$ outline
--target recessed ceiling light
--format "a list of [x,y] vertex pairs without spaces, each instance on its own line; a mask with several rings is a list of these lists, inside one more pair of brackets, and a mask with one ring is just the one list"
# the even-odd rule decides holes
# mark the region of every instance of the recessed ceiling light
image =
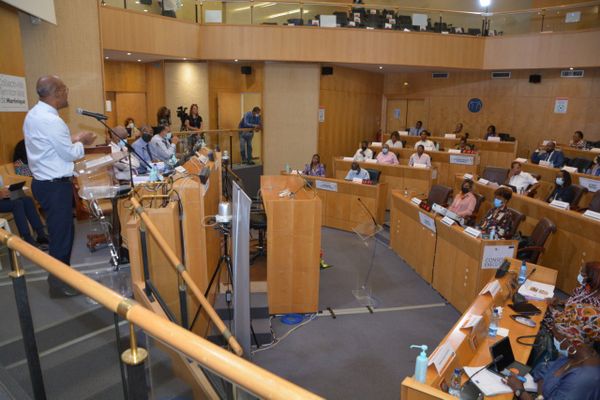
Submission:
[[404,82],[403,84],[404,86],[408,86],[409,83],[408,82]]
[[235,59],[234,62],[238,62],[238,59]]
[[572,70],[575,68],[571,67],[568,69]]
[[183,58],[184,61],[188,60],[186,59],[188,58]]
[[127,55],[129,56],[133,53],[128,52],[127,51]]
[[148,9],[144,9],[144,12],[148,12]]
[[137,62],[141,62],[143,60],[139,59],[138,58]]
[[383,66],[379,66],[379,69],[382,70],[383,68]]
[[105,59],[109,59],[109,56],[105,56]]

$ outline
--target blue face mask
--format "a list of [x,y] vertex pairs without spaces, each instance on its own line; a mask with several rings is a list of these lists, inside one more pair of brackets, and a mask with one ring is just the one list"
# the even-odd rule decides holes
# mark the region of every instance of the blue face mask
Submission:
[[382,151],[383,154],[387,154],[389,150],[387,148],[383,148]]
[[557,177],[555,181],[558,186],[562,186],[564,183],[564,179],[561,177]]
[[565,350],[561,349],[561,345],[565,340],[559,341],[555,338],[553,338],[554,347],[560,355],[564,357],[568,357],[569,355],[567,350]]
[[501,202],[503,201],[497,198],[495,198],[494,201],[494,207],[497,208],[501,207],[503,203]]
[[172,133],[170,132],[166,134],[166,139],[169,140],[172,138]]
[[580,272],[577,277],[577,281],[578,281],[580,285],[583,285],[585,281],[585,280],[582,274]]

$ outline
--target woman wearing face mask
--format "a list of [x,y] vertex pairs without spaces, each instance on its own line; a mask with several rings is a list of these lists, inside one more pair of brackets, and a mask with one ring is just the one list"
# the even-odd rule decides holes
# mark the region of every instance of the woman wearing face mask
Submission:
[[376,158],[378,163],[381,164],[387,164],[394,165],[399,164],[396,154],[390,151],[389,149],[389,145],[385,144],[384,144],[382,148],[382,151],[378,154]]
[[600,310],[600,261],[591,261],[586,263],[582,266],[577,278],[579,286],[576,287],[570,297],[563,301],[553,299],[548,309],[544,322],[549,325],[553,323],[566,306],[573,305],[581,305],[579,306],[590,305]]
[[128,117],[125,121],[124,125],[127,130],[128,131],[131,138],[136,139],[140,136],[141,132],[136,127],[134,119],[132,117]]
[[314,154],[311,160],[311,164],[306,164],[304,169],[302,173],[305,175],[314,176],[320,176],[324,177],[325,175],[325,169],[324,165],[320,163],[320,158],[319,154]]
[[472,216],[477,202],[475,195],[472,192],[473,181],[469,179],[465,179],[462,184],[461,189],[461,193],[455,196],[452,203],[448,209],[463,218],[466,218]]
[[518,400],[533,400],[539,398],[557,400],[575,399],[580,400],[595,400],[600,399],[600,356],[593,346],[600,340],[600,309],[592,307],[579,307],[574,304],[566,307],[553,325],[554,345],[559,354],[559,358],[554,361],[541,363],[532,370],[531,375],[538,385],[538,394],[531,394],[524,391],[523,383],[514,375],[509,376],[506,381],[513,391]]
[[512,239],[510,232],[512,231],[513,219],[513,213],[507,206],[508,203],[512,196],[512,190],[505,187],[500,187],[494,192],[493,206],[487,213],[480,223],[479,225],[483,234],[489,235],[494,230],[498,239]]
[[555,188],[552,192],[547,199],[548,204],[549,203],[555,200],[562,201],[570,204],[573,200],[575,196],[575,190],[572,184],[572,180],[571,175],[568,171],[560,170],[555,180]]
[[600,176],[600,156],[596,156],[593,161],[593,163],[590,169],[587,170],[586,173],[595,176]]

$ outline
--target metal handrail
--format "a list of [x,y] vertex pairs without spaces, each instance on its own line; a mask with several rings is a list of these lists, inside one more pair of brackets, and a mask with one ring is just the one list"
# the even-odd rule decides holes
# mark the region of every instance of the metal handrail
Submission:
[[[165,319],[133,300],[119,294],[88,277],[3,229],[0,229],[0,241],[13,252],[17,252],[62,281],[128,321],[169,346],[210,370],[257,396],[267,399],[320,399],[322,398],[252,363]],[[24,271],[13,271],[13,273],[22,275]],[[134,351],[133,358],[137,357]]]

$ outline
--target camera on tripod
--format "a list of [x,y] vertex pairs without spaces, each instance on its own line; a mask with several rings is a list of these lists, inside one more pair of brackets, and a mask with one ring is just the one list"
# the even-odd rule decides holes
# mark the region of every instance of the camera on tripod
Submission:
[[188,117],[187,111],[187,107],[181,106],[180,105],[177,109],[177,116],[180,120],[181,122],[181,126],[180,130],[183,130],[185,126],[185,122]]

